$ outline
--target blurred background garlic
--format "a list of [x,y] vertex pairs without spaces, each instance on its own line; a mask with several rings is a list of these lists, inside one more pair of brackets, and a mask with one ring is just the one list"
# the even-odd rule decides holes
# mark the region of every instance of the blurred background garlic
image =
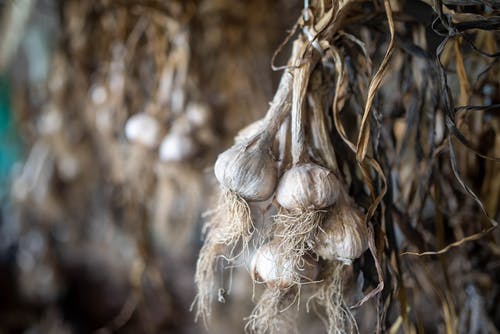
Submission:
[[125,163],[123,164],[125,180],[140,180],[142,182],[130,183],[131,192],[136,192],[142,195],[148,191],[147,187],[148,183],[145,179],[144,174],[149,174],[152,169],[153,162],[155,157],[153,153],[154,148],[158,145],[161,130],[160,125],[156,118],[144,112],[140,112],[132,115],[126,122],[124,128],[124,134],[129,145],[123,147],[125,158],[124,156]]
[[125,135],[130,142],[142,145],[148,148],[153,148],[157,144],[159,137],[160,127],[157,120],[153,117],[147,114],[143,113],[135,114],[128,119],[125,125]]

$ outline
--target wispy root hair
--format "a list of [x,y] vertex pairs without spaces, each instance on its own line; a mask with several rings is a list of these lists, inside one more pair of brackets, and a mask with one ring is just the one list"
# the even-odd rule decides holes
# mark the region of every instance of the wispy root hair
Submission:
[[246,318],[247,322],[245,329],[245,333],[257,334],[298,333],[296,321],[298,315],[290,310],[297,301],[298,294],[298,290],[297,286],[293,286],[287,289],[283,289],[279,287],[275,286],[273,287],[268,287],[262,294],[258,302],[254,308],[250,316]]
[[275,239],[280,240],[279,247],[279,253],[285,261],[292,264],[292,268],[296,269],[295,272],[294,283],[295,281],[298,285],[301,281],[300,273],[304,270],[305,262],[305,255],[309,253],[313,248],[315,236],[326,215],[326,211],[320,210],[294,210],[292,211],[283,211],[274,217]]
[[[224,190],[219,199],[219,204],[217,208],[207,213],[210,218],[205,224],[204,229],[206,236],[205,242],[199,253],[195,276],[195,281],[197,288],[197,294],[191,308],[196,307],[196,312],[195,319],[197,320],[201,317],[206,326],[211,313],[211,309],[216,291],[216,283],[215,274],[217,270],[218,259],[223,258],[231,265],[235,265],[241,255],[248,252],[248,246],[254,230],[250,208],[247,202],[242,198],[233,192],[228,190]],[[235,254],[236,248],[240,248],[239,252]]]
[[343,297],[343,283],[344,269],[345,263],[338,261],[334,261],[324,270],[324,279],[319,285],[316,292],[310,297],[307,303],[308,309],[310,303],[316,303],[324,312],[324,314],[318,314],[325,324],[328,334],[360,333],[359,332],[355,319],[349,308],[346,304]]

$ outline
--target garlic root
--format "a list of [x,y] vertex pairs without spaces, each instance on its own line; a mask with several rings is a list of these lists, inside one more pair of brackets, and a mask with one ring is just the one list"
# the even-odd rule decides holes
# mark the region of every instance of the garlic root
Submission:
[[277,286],[265,289],[251,314],[247,319],[248,321],[245,327],[245,332],[255,334],[262,334],[266,333],[270,334],[281,333],[298,333],[296,322],[297,316],[289,311],[290,306],[294,304],[298,292],[295,286],[289,289],[282,290]]
[[[224,191],[219,201],[219,206],[214,211],[210,220],[206,223],[207,235],[205,242],[200,251],[195,274],[195,282],[197,286],[197,295],[192,307],[196,306],[196,320],[201,317],[206,325],[211,312],[211,306],[213,302],[215,291],[215,274],[217,267],[217,262],[220,257],[224,257],[228,262],[233,263],[238,259],[240,255],[248,251],[248,245],[252,235],[254,227],[252,222],[250,209],[246,201],[231,191]],[[239,244],[242,250],[235,256],[234,251]]]
[[308,304],[314,302],[323,308],[325,312],[326,319],[324,319],[328,334],[341,334],[358,332],[358,330],[354,317],[346,304],[345,304],[343,296],[343,287],[344,263],[338,261],[334,261],[329,266],[324,273],[325,278],[318,288],[318,291],[308,300]]

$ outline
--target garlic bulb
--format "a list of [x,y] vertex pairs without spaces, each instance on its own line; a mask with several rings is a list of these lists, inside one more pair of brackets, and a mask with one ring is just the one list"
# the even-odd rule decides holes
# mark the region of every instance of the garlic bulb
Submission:
[[208,109],[205,105],[198,103],[194,102],[190,102],[186,107],[185,114],[190,123],[197,127],[202,127],[209,122],[210,114]]
[[127,121],[125,127],[125,134],[128,140],[132,142],[141,144],[149,148],[154,147],[157,143],[159,135],[160,129],[158,122],[154,117],[145,113],[139,113],[130,117]]
[[277,180],[277,169],[270,153],[258,145],[251,147],[241,144],[237,144],[220,154],[217,159],[214,168],[216,178],[222,186],[234,192],[238,195],[247,200],[261,201],[265,200],[271,196],[276,188]]
[[318,255],[327,260],[331,260],[335,259],[340,260],[346,263],[350,263],[355,259],[359,257],[365,252],[368,247],[368,229],[364,221],[364,217],[360,210],[352,204],[345,204],[343,203],[335,207],[330,217],[324,223],[321,230],[318,232],[315,243],[315,251]]
[[276,199],[281,206],[289,210],[300,209],[321,209],[326,208],[334,204],[338,197],[339,192],[340,182],[336,176],[329,170],[314,163],[306,163],[296,165],[284,173],[278,185]]
[[45,108],[45,109],[37,123],[37,129],[40,135],[49,135],[54,134],[61,130],[64,122],[62,113],[59,109],[53,106],[49,106]]
[[311,258],[304,259],[304,264],[302,269],[295,268],[290,258],[284,257],[277,242],[273,241],[262,246],[257,250],[252,259],[251,264],[251,269],[252,279],[257,282],[264,283],[271,287],[287,288],[294,284],[303,281],[314,281],[317,277],[319,273],[319,264]]
[[193,140],[189,135],[176,132],[173,132],[164,137],[161,143],[159,150],[159,156],[161,161],[168,162],[176,162],[185,160],[191,158],[196,152],[196,146]]

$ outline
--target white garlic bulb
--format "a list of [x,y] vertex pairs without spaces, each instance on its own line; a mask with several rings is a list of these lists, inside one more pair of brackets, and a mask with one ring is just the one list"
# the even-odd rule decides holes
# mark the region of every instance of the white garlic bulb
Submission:
[[305,258],[303,268],[299,269],[294,267],[291,259],[285,257],[281,254],[279,245],[275,240],[260,247],[255,253],[251,261],[250,270],[253,280],[257,282],[264,283],[271,287],[287,288],[296,283],[307,281],[314,281],[317,277],[319,273],[319,264],[311,258]]
[[186,107],[185,113],[186,117],[190,122],[192,124],[197,127],[201,127],[208,123],[210,116],[210,114],[208,109],[205,105],[198,103],[194,102],[190,102]]
[[322,229],[318,232],[315,243],[315,252],[324,259],[331,260],[335,259],[347,263],[351,263],[355,259],[361,256],[368,249],[368,228],[365,223],[363,214],[355,205],[342,203],[335,207],[332,213],[323,224]]
[[196,152],[196,144],[190,136],[186,134],[176,132],[172,132],[165,136],[161,143],[159,150],[159,157],[161,161],[168,162],[177,162],[189,159],[193,157]]
[[248,147],[242,144],[237,144],[220,154],[217,159],[214,168],[216,178],[222,186],[234,192],[246,200],[260,201],[268,199],[274,192],[277,182],[277,171],[275,163],[269,151],[263,149],[258,145],[252,147]]
[[49,135],[54,134],[61,130],[63,125],[63,117],[61,111],[57,107],[53,106],[47,106],[44,111],[37,123],[37,128],[41,136],[42,135]]
[[334,173],[328,169],[314,163],[305,163],[296,165],[284,173],[278,185],[276,196],[278,203],[283,207],[289,210],[300,209],[321,209],[326,208],[334,204],[338,197],[339,192],[340,182]]
[[152,116],[145,113],[139,113],[130,117],[127,121],[125,127],[125,135],[129,141],[143,145],[149,148],[153,147],[157,144],[160,130],[159,124],[157,120]]

